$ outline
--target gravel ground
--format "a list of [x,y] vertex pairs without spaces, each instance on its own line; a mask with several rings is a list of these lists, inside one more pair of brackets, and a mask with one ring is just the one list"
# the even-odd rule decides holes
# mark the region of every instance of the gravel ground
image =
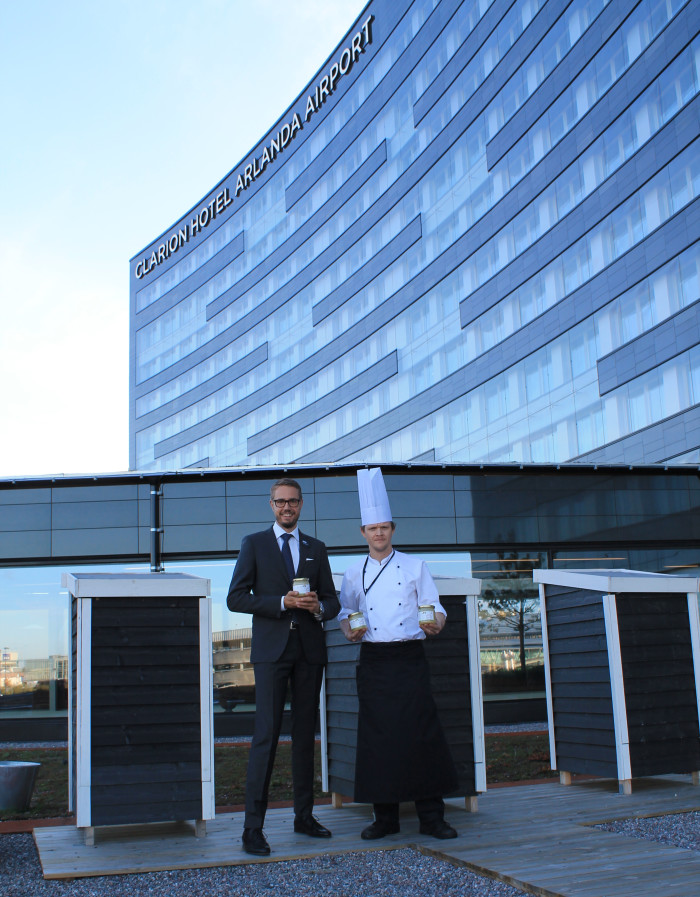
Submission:
[[[266,897],[285,889],[299,897],[349,897],[360,893],[366,897],[435,897],[518,897],[526,892],[409,849],[377,851],[286,862],[58,881],[44,881],[33,839],[29,834],[0,835],[0,897],[188,897],[205,894],[209,897]],[[600,829],[693,850],[700,851],[700,811],[646,819],[630,819],[599,825]],[[534,730],[541,727],[536,724],[490,727],[486,731]]]
[[266,897],[284,892],[301,897],[355,897],[358,893],[366,897],[455,897],[520,897],[524,892],[505,884],[483,877],[410,849],[401,849],[322,857],[309,860],[82,879],[46,881],[42,878],[34,842],[30,834],[0,835],[0,896],[5,897],[146,897],[190,897],[195,894],[210,897]]
[[636,819],[632,818],[611,823],[605,823],[595,827],[602,830],[666,844],[691,850],[700,851],[700,812],[691,812],[660,817]]
[[[517,897],[525,892],[409,849],[366,852],[296,861],[205,869],[57,881],[43,881],[33,838],[27,834],[0,835],[0,897],[158,897],[190,897],[201,893],[211,897],[264,897],[285,890],[301,897],[348,897],[360,893],[365,897],[433,897]],[[597,826],[601,829],[700,851],[700,812],[644,819],[629,819]]]

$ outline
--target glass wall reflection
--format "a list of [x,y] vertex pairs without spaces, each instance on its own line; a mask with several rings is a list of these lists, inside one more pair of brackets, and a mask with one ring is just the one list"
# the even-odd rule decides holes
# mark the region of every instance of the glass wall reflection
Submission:
[[[700,557],[695,549],[646,550],[617,548],[609,550],[521,551],[509,547],[496,551],[417,552],[427,563],[434,578],[469,577],[481,579],[482,587],[479,603],[482,677],[485,702],[542,698],[544,691],[543,651],[537,586],[532,581],[532,571],[550,566],[556,569],[624,568],[675,575],[700,575]],[[69,613],[67,592],[60,587],[62,572],[148,573],[148,565],[72,565],[60,567],[0,568],[0,740],[3,720],[66,717],[69,646]],[[225,602],[236,559],[222,559],[168,564],[167,571],[199,576],[211,580],[213,641],[212,648],[214,715],[219,721],[251,714],[255,707],[254,675],[250,657],[252,616],[229,612]],[[348,566],[365,555],[360,553],[331,556],[331,567],[339,582]]]
[[544,694],[544,667],[538,586],[532,580],[532,571],[546,567],[546,552],[521,552],[505,549],[493,552],[474,553],[472,557],[473,575],[482,582],[479,610],[483,693],[486,700],[503,700],[515,698],[539,697]]
[[67,717],[69,662],[69,600],[67,591],[61,587],[61,575],[65,572],[149,572],[146,565],[91,565],[84,567],[74,565],[58,567],[0,568],[0,728],[3,719]]

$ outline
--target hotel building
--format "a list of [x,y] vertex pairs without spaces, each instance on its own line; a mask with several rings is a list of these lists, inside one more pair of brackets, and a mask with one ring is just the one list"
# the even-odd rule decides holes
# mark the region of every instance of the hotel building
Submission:
[[131,468],[141,470],[328,462],[557,463],[682,463],[700,460],[700,115],[700,2],[679,0],[372,0],[299,97],[212,191],[131,260]]

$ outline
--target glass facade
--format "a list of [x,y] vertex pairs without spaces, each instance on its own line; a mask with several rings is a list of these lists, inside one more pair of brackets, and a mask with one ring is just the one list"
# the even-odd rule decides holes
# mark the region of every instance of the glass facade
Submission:
[[338,461],[539,462],[682,463],[700,461],[700,205],[700,0],[520,0],[510,5],[489,0],[372,0],[323,68],[270,131],[211,193],[131,262],[131,468],[146,470]]
[[[472,576],[482,581],[479,609],[483,691],[486,702],[544,695],[544,666],[538,589],[532,578],[533,569],[594,568],[622,568],[674,574],[697,571],[697,551],[680,549],[663,551],[618,549],[611,551],[556,551],[549,559],[546,551],[523,551],[514,546],[496,551],[420,552],[435,578]],[[67,592],[60,587],[62,572],[81,572],[77,564],[64,567],[0,568],[0,631],[4,632],[0,664],[0,732],[4,721],[67,717],[67,694],[69,642],[69,609]],[[226,596],[235,560],[181,562],[167,568],[211,579],[212,587],[214,714],[247,713],[255,706],[255,688],[250,653],[251,638],[250,615],[231,614],[226,607]],[[332,570],[339,577],[361,554],[330,554]],[[88,572],[147,572],[147,566],[91,565]]]
[[[245,468],[0,481],[0,735],[11,740],[53,739],[65,731],[69,637],[68,595],[60,586],[62,572],[144,572],[163,568],[211,580],[213,641],[214,709],[219,730],[245,725],[254,700],[254,683],[249,658],[251,617],[227,611],[226,594],[243,535],[270,526],[269,489],[280,470]],[[542,645],[537,592],[532,574],[535,569],[623,568],[657,573],[698,575],[700,539],[700,481],[697,467],[582,465],[484,465],[466,466],[398,464],[382,466],[397,529],[395,547],[424,558],[435,578],[475,577],[481,580],[480,617],[482,672],[487,714],[529,713],[542,694]],[[339,577],[362,554],[355,464],[285,469],[301,481],[305,499],[301,523],[304,531],[322,538],[328,547],[332,571]],[[620,308],[644,309],[639,295]]]

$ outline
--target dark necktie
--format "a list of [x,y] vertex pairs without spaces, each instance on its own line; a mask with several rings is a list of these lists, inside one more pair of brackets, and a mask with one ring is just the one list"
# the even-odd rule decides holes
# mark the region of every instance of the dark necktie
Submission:
[[291,533],[283,533],[281,537],[283,541],[281,552],[290,580],[290,582],[294,579],[295,571],[289,542],[292,537]]

